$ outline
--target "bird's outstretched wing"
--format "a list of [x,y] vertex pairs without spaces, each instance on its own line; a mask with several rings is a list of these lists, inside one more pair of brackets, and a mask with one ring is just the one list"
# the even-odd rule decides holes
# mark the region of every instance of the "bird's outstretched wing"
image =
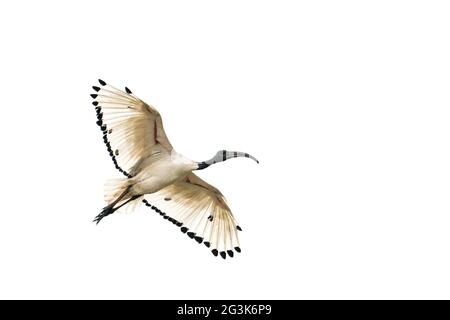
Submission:
[[237,224],[229,208],[223,195],[215,188],[204,181],[191,172],[184,180],[168,186],[155,193],[145,195],[143,202],[149,207],[158,213],[165,219],[177,226],[184,233],[189,237],[199,243],[203,243],[206,247],[210,248],[212,252],[215,256],[219,255],[225,259],[227,255],[233,257],[235,252],[241,252],[238,237],[238,231],[242,230]]
[[154,152],[163,151],[169,152],[173,149],[164,131],[160,114],[155,108],[139,99],[127,88],[123,91],[105,83],[103,80],[99,80],[100,86],[93,86],[95,93],[91,94],[97,115],[97,122],[103,133],[103,139],[111,156],[116,168],[126,176],[131,177],[134,175],[133,168],[141,160],[149,156]]

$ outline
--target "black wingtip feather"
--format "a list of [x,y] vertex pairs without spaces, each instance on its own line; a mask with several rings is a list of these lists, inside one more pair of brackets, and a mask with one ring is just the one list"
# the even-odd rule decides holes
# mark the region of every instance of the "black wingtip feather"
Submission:
[[90,95],[93,99],[97,98],[98,95],[96,94],[90,94]]
[[186,233],[188,229],[187,227],[181,227],[180,231],[181,229],[181,232]]
[[131,94],[132,94],[132,91],[127,87],[125,87],[125,89],[126,93]]
[[194,238],[195,234],[194,232],[188,232],[187,234],[189,238],[192,238],[190,239]]
[[100,79],[98,79],[98,82],[103,86],[107,85],[106,84],[106,82]]
[[235,256],[234,255],[234,254],[232,250],[227,250],[228,255],[231,257]]
[[236,247],[234,248],[236,252],[240,253],[241,251],[240,247]]
[[94,89],[97,93],[100,89],[100,88],[96,86],[91,87],[93,88],[93,91]]
[[242,231],[241,227],[240,226],[236,226],[236,229],[240,231]]
[[226,259],[226,255],[225,251],[221,251],[220,254],[223,259]]
[[202,243],[203,239],[202,237],[196,236],[195,239],[195,241],[199,243],[200,245]]
[[210,242],[206,241],[205,243],[204,241],[204,245],[209,248],[210,246]]
[[214,256],[217,256],[218,254],[218,250],[216,249],[214,249],[211,251]]

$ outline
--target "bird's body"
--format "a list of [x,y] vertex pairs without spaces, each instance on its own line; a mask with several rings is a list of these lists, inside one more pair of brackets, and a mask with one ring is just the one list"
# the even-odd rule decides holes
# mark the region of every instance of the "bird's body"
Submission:
[[190,173],[198,167],[197,163],[181,155],[174,150],[172,150],[170,154],[162,152],[145,159],[137,171],[138,173],[134,177],[129,179],[131,185],[130,192],[131,196],[135,195],[150,194],[160,190],[169,185],[177,181],[186,177]]
[[91,94],[97,115],[97,122],[103,133],[103,139],[115,166],[126,178],[109,180],[105,186],[105,200],[108,204],[95,219],[97,223],[105,217],[124,207],[130,208],[142,202],[179,228],[190,237],[212,249],[212,253],[216,256],[220,253],[224,259],[227,255],[233,257],[233,251],[240,252],[237,231],[242,230],[237,224],[221,192],[195,175],[192,171],[204,169],[213,164],[237,157],[246,157],[258,161],[247,153],[220,150],[211,160],[196,162],[185,157],[174,150],[164,131],[161,117],[158,111],[135,96],[125,87],[125,92],[108,85],[104,81],[99,80],[101,87],[92,87],[97,93]]

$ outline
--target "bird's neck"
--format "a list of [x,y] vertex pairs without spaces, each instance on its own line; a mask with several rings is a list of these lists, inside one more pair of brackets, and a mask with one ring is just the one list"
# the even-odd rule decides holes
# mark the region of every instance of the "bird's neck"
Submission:
[[198,166],[196,170],[201,170],[206,168],[212,165],[217,163],[226,161],[226,160],[239,157],[243,157],[250,158],[259,163],[257,159],[247,153],[232,151],[221,150],[216,153],[214,157],[208,160],[202,162],[198,162],[197,165]]

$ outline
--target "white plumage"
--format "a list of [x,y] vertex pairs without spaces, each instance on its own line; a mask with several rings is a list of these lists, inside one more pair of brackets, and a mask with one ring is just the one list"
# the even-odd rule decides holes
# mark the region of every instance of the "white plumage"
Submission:
[[94,86],[96,93],[91,94],[97,115],[97,122],[103,133],[103,139],[116,168],[125,175],[125,178],[110,180],[105,185],[105,200],[108,204],[94,220],[98,223],[101,219],[121,208],[132,210],[142,202],[179,228],[184,233],[199,243],[204,243],[215,256],[219,255],[225,259],[227,255],[233,257],[235,252],[241,252],[237,232],[242,230],[237,224],[225,199],[221,192],[198,177],[191,171],[204,169],[211,165],[235,157],[247,157],[259,162],[248,153],[220,150],[212,159],[201,162],[195,162],[177,153],[173,148],[165,134],[160,114],[155,108],[139,99],[127,88],[123,91],[107,84],[99,79],[100,87]]

